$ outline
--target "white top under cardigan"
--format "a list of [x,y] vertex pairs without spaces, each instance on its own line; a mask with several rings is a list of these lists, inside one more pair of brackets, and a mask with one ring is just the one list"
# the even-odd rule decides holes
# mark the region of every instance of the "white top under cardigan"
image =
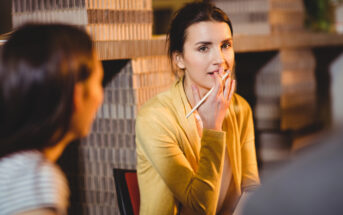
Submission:
[[[219,195],[217,206],[217,213],[221,210],[227,193],[229,188],[232,176],[232,171],[226,147],[225,148],[224,163],[222,171],[221,180],[220,190]],[[196,120],[197,130],[198,128],[198,133],[200,137],[202,136],[203,124],[200,116],[196,110],[194,113],[194,115]]]

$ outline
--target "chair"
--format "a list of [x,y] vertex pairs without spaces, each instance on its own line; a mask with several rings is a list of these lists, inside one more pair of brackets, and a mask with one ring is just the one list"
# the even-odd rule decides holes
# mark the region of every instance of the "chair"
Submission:
[[139,215],[140,198],[136,170],[116,169],[116,167],[113,171],[117,197],[119,208],[121,215]]

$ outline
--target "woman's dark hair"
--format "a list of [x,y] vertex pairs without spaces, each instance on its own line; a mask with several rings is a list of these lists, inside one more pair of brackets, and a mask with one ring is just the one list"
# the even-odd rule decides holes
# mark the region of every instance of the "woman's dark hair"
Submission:
[[207,2],[196,2],[192,3],[188,3],[176,13],[171,23],[167,37],[168,42],[169,40],[168,55],[171,60],[174,52],[183,53],[183,48],[186,38],[186,32],[187,28],[193,24],[204,21],[214,21],[223,22],[227,23],[230,29],[233,36],[233,31],[231,22],[227,15],[220,9],[212,4]]
[[11,153],[24,150],[34,149],[41,150],[47,147],[56,145],[65,135],[70,128],[70,124],[73,111],[73,98],[74,86],[78,82],[87,80],[91,73],[94,67],[93,56],[93,46],[92,41],[86,32],[82,30],[72,26],[60,24],[26,24],[15,31],[4,45],[0,57],[0,158]]

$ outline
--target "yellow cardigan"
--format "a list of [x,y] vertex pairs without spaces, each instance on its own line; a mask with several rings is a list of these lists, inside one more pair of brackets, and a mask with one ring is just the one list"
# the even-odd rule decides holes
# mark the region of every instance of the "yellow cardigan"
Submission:
[[181,78],[169,90],[158,95],[147,102],[140,110],[136,120],[137,170],[140,193],[140,215],[188,214],[215,214],[220,189],[221,175],[225,155],[224,148],[226,143],[232,172],[232,179],[223,207],[228,207],[229,211],[233,212],[243,190],[254,188],[259,184],[259,179],[256,159],[252,113],[249,105],[243,98],[235,93],[223,124],[223,132],[204,129],[202,138],[199,137],[194,115],[186,119],[186,114],[192,109],[187,100]]

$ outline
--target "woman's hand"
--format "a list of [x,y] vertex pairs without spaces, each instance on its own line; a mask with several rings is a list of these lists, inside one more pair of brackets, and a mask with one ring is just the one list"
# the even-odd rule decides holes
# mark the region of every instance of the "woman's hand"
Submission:
[[[213,91],[200,107],[198,108],[198,112],[201,118],[203,124],[203,128],[211,129],[219,131],[223,130],[222,129],[222,124],[225,117],[226,110],[229,106],[235,87],[235,80],[232,80],[230,74],[225,80],[221,80],[221,77],[216,73],[214,73],[213,78],[215,83]],[[196,104],[201,100],[200,95],[199,89],[196,85],[192,85],[192,91],[195,103]],[[225,85],[223,86],[224,81]]]

